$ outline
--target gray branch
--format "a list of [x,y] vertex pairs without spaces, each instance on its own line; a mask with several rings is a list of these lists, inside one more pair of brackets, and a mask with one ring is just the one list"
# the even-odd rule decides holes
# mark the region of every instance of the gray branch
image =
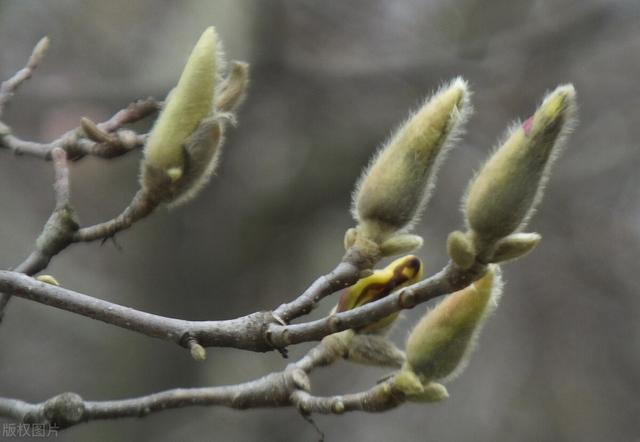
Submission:
[[311,384],[307,374],[312,368],[329,364],[337,359],[337,355],[331,354],[331,350],[320,343],[298,362],[290,365],[283,371],[269,374],[256,380],[235,385],[199,388],[178,388],[135,398],[107,401],[86,401],[76,393],[69,392],[60,394],[40,403],[30,403],[19,400],[0,397],[0,416],[7,417],[19,422],[52,424],[65,428],[87,421],[133,417],[143,417],[156,412],[171,409],[195,406],[221,406],[237,409],[287,407],[296,407],[304,416],[312,413],[331,414],[339,414],[349,411],[381,412],[398,406],[405,401],[405,396],[388,381],[383,382],[364,392],[328,397],[318,397],[310,394]]
[[[166,340],[187,347],[189,342],[194,340],[204,347],[228,347],[261,352],[277,349],[284,349],[289,345],[320,340],[326,336],[341,331],[365,326],[402,309],[410,309],[416,305],[465,287],[481,276],[485,270],[484,265],[478,264],[464,271],[450,263],[445,269],[430,278],[395,292],[382,299],[346,312],[330,315],[322,319],[305,323],[284,325],[270,312],[259,312],[235,319],[219,321],[192,321],[164,317],[143,312],[62,288],[43,283],[17,272],[0,271],[0,291],[104,322],[152,337]],[[301,297],[308,297],[310,292],[306,291]],[[316,285],[316,290],[323,290],[321,286]]]

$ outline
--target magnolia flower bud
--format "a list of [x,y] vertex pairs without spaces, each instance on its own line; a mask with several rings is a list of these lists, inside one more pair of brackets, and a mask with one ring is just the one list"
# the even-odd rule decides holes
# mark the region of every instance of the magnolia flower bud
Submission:
[[165,106],[159,116],[146,144],[142,166],[141,183],[146,192],[160,201],[173,202],[193,190],[194,183],[201,183],[200,178],[210,172],[221,140],[221,128],[215,122],[207,121],[214,117],[214,95],[218,78],[218,42],[214,28],[210,27],[202,35],[191,53],[178,83],[167,99]]
[[559,87],[547,96],[534,114],[520,126],[512,130],[504,143],[489,159],[468,187],[464,209],[468,225],[475,237],[476,246],[483,249],[525,225],[541,198],[551,165],[557,156],[566,135],[573,125],[575,109],[575,90],[571,84]]
[[407,362],[403,370],[413,371],[424,383],[436,379],[451,378],[462,371],[485,318],[496,307],[502,286],[496,266],[490,266],[485,276],[464,289],[447,296],[439,305],[425,315],[411,332],[406,345]]
[[469,112],[467,83],[462,79],[457,78],[436,93],[414,114],[399,128],[391,139],[378,153],[362,175],[355,191],[352,208],[353,215],[359,224],[359,233],[379,243],[399,230],[410,228],[419,217],[427,201],[440,162]]
[[[361,279],[354,285],[344,290],[333,313],[343,312],[383,298],[395,290],[412,284],[419,281],[423,274],[423,267],[421,261],[413,255],[407,255],[392,262],[384,269],[374,271],[371,275]],[[361,333],[379,333],[385,331],[397,317],[399,313],[394,313],[374,323],[356,330]]]

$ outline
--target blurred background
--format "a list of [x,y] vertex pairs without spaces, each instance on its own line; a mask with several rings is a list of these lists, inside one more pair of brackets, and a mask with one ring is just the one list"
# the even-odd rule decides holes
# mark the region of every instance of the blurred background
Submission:
[[[0,77],[6,78],[23,66],[34,44],[45,34],[52,38],[51,50],[33,78],[20,89],[3,116],[19,136],[45,142],[78,125],[81,115],[101,121],[139,96],[163,97],[174,84],[191,47],[206,26],[216,25],[230,59],[246,60],[252,64],[252,85],[235,130],[230,131],[219,173],[194,202],[174,210],[161,210],[117,237],[121,251],[111,243],[75,245],[56,258],[48,270],[68,288],[153,313],[188,319],[225,319],[272,307],[299,294],[313,279],[331,269],[342,255],[342,233],[353,224],[349,214],[351,188],[372,152],[429,92],[458,74],[470,81],[475,109],[466,134],[439,173],[438,187],[417,232],[426,238],[419,255],[435,273],[446,263],[446,234],[462,225],[459,200],[470,177],[507,127],[516,118],[527,118],[548,89],[572,81],[578,90],[580,123],[555,169],[542,205],[529,227],[545,239],[530,257],[505,266],[506,293],[464,375],[449,385],[450,400],[436,405],[408,405],[380,415],[358,413],[314,417],[329,441],[640,441],[640,285],[638,281],[640,248],[640,2],[596,0],[363,0],[321,2],[308,0],[77,1],[4,1],[0,2]],[[178,346],[15,298],[0,329],[0,395],[38,402],[63,391],[75,391],[88,400],[120,399],[171,388],[237,383],[283,368],[287,362],[277,355],[210,348],[206,363],[196,363]],[[155,414],[144,419],[94,422],[69,429],[57,438],[66,441],[315,441],[318,434],[293,409],[236,411],[219,408],[189,408]],[[0,268],[11,268],[27,256],[53,205],[51,164],[1,151],[0,156]],[[115,217],[136,191],[140,154],[135,153],[109,162],[88,158],[72,166],[73,201],[84,225]],[[314,390],[322,395],[358,391],[369,387],[387,372],[341,363],[313,374]],[[400,344],[426,305],[407,313],[391,335]],[[291,348],[291,358],[300,357],[311,344]],[[336,300],[325,301],[314,317],[325,314]],[[146,131],[149,121],[135,128]]]

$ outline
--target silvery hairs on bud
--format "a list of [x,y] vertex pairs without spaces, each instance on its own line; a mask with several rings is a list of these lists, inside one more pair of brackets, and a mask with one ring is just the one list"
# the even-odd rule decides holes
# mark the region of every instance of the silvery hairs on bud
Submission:
[[563,147],[566,137],[573,128],[575,120],[575,91],[572,85],[562,85],[547,95],[532,117],[523,123],[512,127],[498,149],[497,148],[469,184],[463,204],[467,225],[479,242],[492,243],[524,227],[541,199],[551,166]]
[[359,223],[360,233],[372,240],[380,242],[399,231],[410,229],[420,217],[434,185],[436,173],[447,151],[453,146],[453,142],[462,131],[462,127],[470,112],[468,87],[466,81],[459,77],[441,88],[433,95],[397,129],[389,141],[379,150],[361,176],[354,192],[352,207],[353,218]]

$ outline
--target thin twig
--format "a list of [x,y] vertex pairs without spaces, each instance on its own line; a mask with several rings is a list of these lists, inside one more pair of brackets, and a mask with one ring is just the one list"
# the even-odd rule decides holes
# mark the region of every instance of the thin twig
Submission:
[[150,197],[144,190],[139,190],[125,210],[117,217],[109,221],[92,226],[79,229],[73,236],[73,242],[88,242],[101,239],[104,240],[112,237],[117,233],[132,226],[136,222],[152,213],[158,207],[159,202]]
[[[22,263],[15,268],[15,272],[23,273],[27,275],[33,275],[46,268],[53,257],[71,243],[73,234],[78,227],[74,214],[70,206],[70,191],[69,172],[66,154],[64,150],[57,148],[52,151],[53,164],[55,172],[54,190],[55,194],[55,207],[36,242],[36,248]],[[11,293],[4,292],[0,294],[0,321],[3,316],[8,303],[11,297]]]
[[48,37],[45,36],[36,44],[25,67],[18,71],[11,77],[0,84],[0,118],[5,106],[10,100],[15,92],[20,86],[23,83],[31,77],[34,71],[38,66],[46,54],[50,42]]
[[58,138],[48,143],[40,143],[23,140],[13,135],[9,126],[0,123],[0,148],[8,148],[17,155],[27,155],[47,160],[51,159],[51,152],[56,148],[64,149],[68,153],[68,157],[74,160],[87,156],[93,156],[101,158],[112,158],[123,155],[144,145],[147,135],[125,130],[120,130],[124,125],[136,122],[153,114],[161,108],[162,103],[151,98],[134,101],[104,122],[97,124],[97,127],[113,135],[113,140],[109,142],[98,142],[87,138],[81,127],[75,128],[65,133]]
[[76,393],[63,393],[40,403],[33,403],[7,398],[0,398],[0,416],[7,417],[20,422],[51,424],[64,428],[89,421],[130,417],[143,417],[156,412],[171,409],[195,406],[223,406],[237,409],[285,407],[295,406],[305,417],[311,413],[332,414],[339,414],[349,411],[381,412],[398,406],[404,402],[405,396],[396,389],[390,381],[381,382],[368,390],[358,393],[327,397],[318,397],[310,394],[311,384],[303,365],[310,370],[308,363],[311,358],[321,365],[328,358],[319,355],[328,351],[320,345],[312,350],[317,356],[306,356],[298,362],[290,365],[283,371],[267,375],[256,380],[235,385],[199,388],[174,389],[130,399],[107,401],[85,401]]
[[417,305],[464,288],[482,276],[486,271],[486,266],[478,263],[465,271],[450,262],[445,268],[436,274],[420,282],[394,292],[387,296],[374,302],[369,303],[355,309],[331,315],[318,320],[299,324],[293,324],[284,326],[274,323],[270,324],[267,333],[267,340],[276,348],[283,348],[294,344],[319,340],[328,335],[348,329],[356,329],[372,323],[400,310],[413,308]]
[[310,313],[323,298],[357,282],[363,270],[371,269],[380,258],[377,254],[364,253],[360,248],[350,248],[345,255],[340,263],[328,274],[320,277],[316,280],[299,296],[295,300],[281,305],[273,311],[274,317],[284,325],[289,324],[294,319]]

